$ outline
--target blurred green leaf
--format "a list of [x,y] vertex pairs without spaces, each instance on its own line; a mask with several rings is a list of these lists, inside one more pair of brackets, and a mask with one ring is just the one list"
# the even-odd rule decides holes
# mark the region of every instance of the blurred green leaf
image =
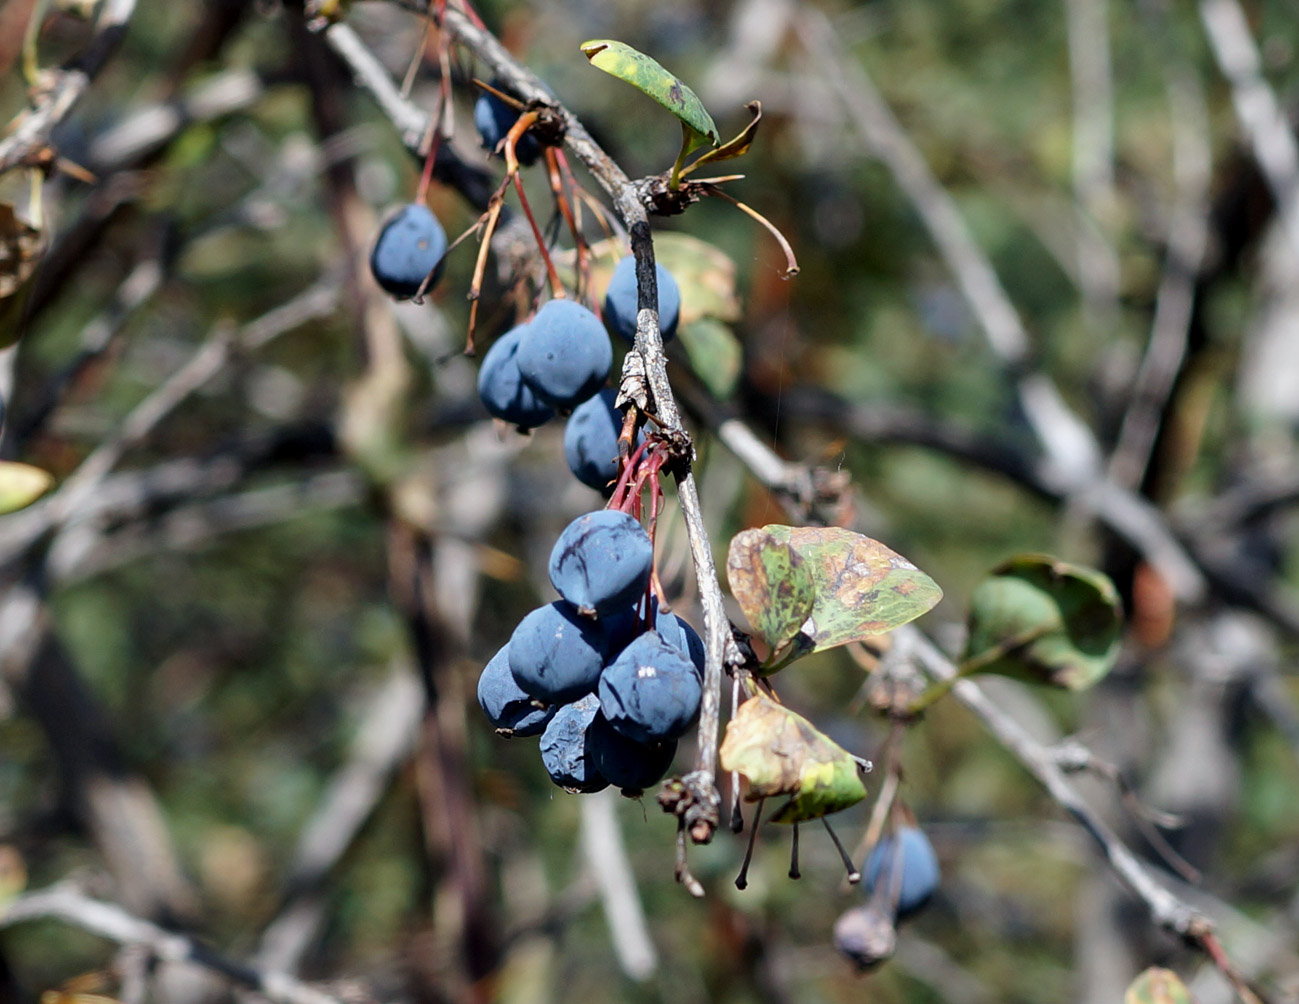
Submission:
[[1188,990],[1179,978],[1171,971],[1157,967],[1150,967],[1136,978],[1125,993],[1124,1004],[1193,1004],[1193,999]]
[[991,672],[1074,690],[1086,689],[1104,677],[1115,664],[1120,646],[1122,621],[1119,597],[1113,583],[1100,572],[1042,555],[1021,555],[1001,564],[971,595],[968,636],[961,673]]
[[53,484],[53,476],[44,470],[22,463],[7,461],[0,461],[0,514],[6,514],[26,507],[46,493]]
[[580,48],[594,66],[642,91],[675,115],[690,132],[685,148],[686,153],[706,144],[716,145],[720,142],[715,123],[696,94],[686,85],[651,57],[622,42],[608,39],[583,41]]
[[816,587],[799,556],[788,543],[779,541],[763,530],[750,529],[737,534],[730,542],[726,570],[731,591],[755,631],[775,653],[798,636],[800,629],[811,613],[815,602]]
[[691,368],[712,394],[720,400],[726,400],[733,394],[742,367],[742,348],[729,326],[710,318],[703,318],[692,322],[679,325],[677,335],[688,357]]
[[713,244],[688,234],[670,231],[654,235],[656,261],[672,273],[678,285],[681,297],[680,324],[685,325],[706,317],[725,322],[736,322],[742,318],[742,307],[736,291],[736,265],[729,255]]
[[769,818],[776,823],[794,823],[814,819],[849,807],[866,797],[861,762],[812,726],[805,718],[760,693],[744,702],[728,725],[719,752],[722,769],[741,773],[748,783],[747,800],[787,795],[791,798]]

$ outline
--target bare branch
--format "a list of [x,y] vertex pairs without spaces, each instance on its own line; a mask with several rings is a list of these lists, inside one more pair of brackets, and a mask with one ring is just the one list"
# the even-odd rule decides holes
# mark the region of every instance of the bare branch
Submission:
[[634,875],[631,869],[616,812],[618,798],[609,789],[580,800],[583,842],[587,861],[599,889],[606,919],[615,953],[621,970],[633,980],[644,981],[652,975],[658,964],[657,952],[650,937]]
[[1237,0],[1200,0],[1199,11],[1216,61],[1231,87],[1233,105],[1239,123],[1276,201],[1278,220],[1292,247],[1299,253],[1299,145],[1274,93],[1260,71],[1260,57],[1244,14]]
[[281,972],[257,970],[225,958],[188,937],[133,915],[113,904],[89,898],[70,883],[62,883],[18,897],[0,910],[0,929],[35,920],[57,919],[82,930],[122,945],[145,947],[157,961],[194,964],[217,974],[234,986],[253,991],[278,1004],[343,1004],[339,999]]
[[39,97],[35,106],[21,115],[13,132],[0,141],[0,174],[23,163],[48,143],[50,133],[70,111],[117,48],[137,5],[135,0],[105,0],[96,25],[95,35],[85,51],[63,67],[52,72],[52,78]]

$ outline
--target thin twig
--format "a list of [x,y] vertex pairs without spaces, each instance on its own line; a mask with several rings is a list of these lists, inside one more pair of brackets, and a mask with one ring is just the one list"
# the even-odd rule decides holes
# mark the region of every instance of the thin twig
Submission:
[[0,175],[24,162],[48,144],[51,131],[65,118],[118,47],[135,10],[136,0],[107,0],[103,6],[96,24],[95,35],[85,50],[62,68],[52,71],[52,80],[43,89],[35,106],[22,114],[12,132],[0,142]]
[[620,968],[631,980],[644,981],[652,975],[658,964],[657,952],[650,936],[641,901],[616,814],[617,797],[608,789],[580,800],[583,845],[600,894],[613,948]]
[[[1115,448],[1109,460],[1109,476],[1119,485],[1137,489],[1146,471],[1164,410],[1184,359],[1194,303],[1195,285],[1208,245],[1208,192],[1212,169],[1208,116],[1199,82],[1182,59],[1170,51],[1160,62],[1164,69],[1173,151],[1173,172],[1176,188],[1163,273],[1160,281],[1149,342],[1132,387]],[[1168,36],[1168,19],[1151,9],[1149,35],[1162,40]]]
[[302,831],[287,880],[288,894],[275,920],[264,930],[254,961],[261,968],[293,973],[317,935],[324,920],[324,881],[337,865],[382,796],[397,767],[415,748],[423,708],[418,680],[409,667],[397,665],[365,711],[348,761],[332,780],[317,809]]
[[67,477],[57,492],[8,521],[6,537],[0,544],[0,562],[11,560],[46,534],[92,509],[103,481],[127,451],[144,440],[174,409],[223,370],[237,347],[246,351],[255,350],[307,321],[332,312],[340,294],[334,277],[328,277],[233,333],[217,330],[185,363],[126,416],[116,434],[104,441]]
[[1237,0],[1200,0],[1199,11],[1215,58],[1230,87],[1236,116],[1276,202],[1279,223],[1295,252],[1299,254],[1299,144],[1274,92],[1262,74],[1260,57],[1244,13]]
[[138,945],[147,948],[158,961],[193,964],[217,974],[234,986],[253,991],[278,1004],[342,1004],[338,999],[284,973],[254,969],[226,958],[188,937],[131,914],[114,904],[89,898],[71,884],[61,883],[19,897],[0,909],[0,929],[35,920],[57,919],[82,930],[122,945]]
[[1046,456],[1045,473],[1058,490],[1072,502],[1122,525],[1121,533],[1142,533],[1153,545],[1146,555],[1182,601],[1192,604],[1203,600],[1208,590],[1205,578],[1180,542],[1168,531],[1161,513],[1145,499],[1108,481],[1102,474],[1100,446],[1091,430],[1067,405],[1056,386],[1041,372],[1031,367],[1032,346],[1025,325],[1004,290],[988,258],[976,244],[952,197],[941,185],[861,66],[847,56],[825,15],[806,8],[795,22],[807,48],[826,69],[825,77],[838,94],[863,142],[887,167],[930,233],[1002,367],[1015,378],[1020,406]]

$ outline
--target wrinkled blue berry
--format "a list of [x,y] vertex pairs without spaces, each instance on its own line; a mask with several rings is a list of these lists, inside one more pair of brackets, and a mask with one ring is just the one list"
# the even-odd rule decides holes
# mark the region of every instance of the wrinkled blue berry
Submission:
[[551,552],[548,569],[551,582],[563,598],[584,612],[600,616],[623,613],[648,587],[653,563],[653,546],[647,533],[636,519],[625,513],[613,510],[601,510],[577,518],[564,529]]
[[546,703],[566,703],[594,691],[608,654],[608,640],[603,625],[579,615],[569,603],[558,601],[530,612],[515,629],[508,646],[508,659],[510,671],[516,683],[527,694]]
[[593,695],[587,695],[578,701],[560,706],[542,734],[539,744],[543,764],[554,784],[569,790],[589,793],[603,789],[609,783],[598,771],[588,754],[588,731],[599,712],[599,703]]

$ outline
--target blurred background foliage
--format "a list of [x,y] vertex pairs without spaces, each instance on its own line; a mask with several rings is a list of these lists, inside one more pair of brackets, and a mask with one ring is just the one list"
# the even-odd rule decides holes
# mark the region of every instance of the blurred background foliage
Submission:
[[[257,95],[229,114],[195,119],[90,185],[63,176],[45,187],[53,246],[15,359],[5,425],[5,454],[66,476],[204,342],[263,316],[321,280],[341,290],[338,306],[235,358],[123,458],[130,473],[184,458],[243,464],[235,482],[97,526],[100,567],[47,585],[48,637],[85,686],[126,770],[157,799],[190,900],[174,920],[235,957],[249,956],[285,901],[296,842],[349,753],[370,699],[413,654],[389,507],[339,443],[339,418],[365,366],[339,215],[358,212],[369,229],[415,191],[420,167],[368,96],[333,66],[334,91],[320,94],[322,47],[278,4],[140,2],[120,50],[53,138],[63,156],[99,171],[105,137],[139,110],[242,69],[257,75]],[[360,979],[378,999],[553,1001],[1102,1001],[1153,961],[1178,968],[1204,1002],[1230,999],[1223,981],[1151,926],[1079,831],[965,709],[944,699],[904,734],[902,794],[938,848],[944,880],[936,902],[902,929],[898,958],[861,977],[830,946],[834,918],[856,900],[819,831],[805,834],[802,881],[787,880],[787,831],[764,829],[747,891],[732,888],[743,840],[724,832],[690,858],[709,895],[695,902],[672,879],[674,826],[649,797],[617,808],[659,966],[643,981],[618,974],[574,797],[550,786],[531,742],[496,739],[472,702],[476,674],[527,610],[552,596],[541,569],[559,527],[600,500],[565,472],[557,426],[526,439],[493,429],[473,398],[474,363],[460,355],[474,242],[455,251],[428,305],[394,307],[412,377],[401,435],[462,570],[445,578],[437,727],[458,745],[484,878],[494,973],[476,982],[460,954],[457,854],[432,833],[444,808],[416,756],[403,761],[323,888],[324,920],[300,966],[307,979]],[[834,60],[800,43],[796,22],[814,8],[751,0],[480,3],[479,14],[633,176],[665,170],[676,154],[677,124],[642,96],[589,68],[577,43],[612,36],[652,54],[697,89],[727,136],[744,125],[743,100],[762,99],[767,118],[730,191],[774,221],[797,251],[802,273],[786,282],[778,247],[744,215],[713,199],[661,225],[714,242],[738,264],[745,368],[733,406],[782,455],[851,474],[859,523],[936,578],[947,597],[925,626],[955,640],[971,587],[1011,552],[1046,551],[1110,570],[1132,609],[1136,560],[1091,520],[1004,477],[900,436],[865,437],[792,408],[802,390],[940,422],[1014,452],[1036,449],[1007,372],[991,354],[945,264],[889,172],[869,156],[826,81]],[[867,71],[967,221],[1032,334],[1034,359],[1109,448],[1149,335],[1177,188],[1165,74],[1173,53],[1204,96],[1212,161],[1210,236],[1187,354],[1145,488],[1167,512],[1193,514],[1256,472],[1292,464],[1299,384],[1298,252],[1280,240],[1194,5],[1114,0],[1105,7],[1112,61],[1114,176],[1090,223],[1118,266],[1114,302],[1098,311],[1080,293],[1067,4],[1023,0],[878,0],[823,6],[845,55]],[[1116,674],[1092,695],[1047,695],[1003,682],[988,685],[1005,708],[1045,738],[1078,732],[1153,804],[1185,815],[1170,836],[1204,874],[1200,890],[1179,886],[1282,1000],[1299,1000],[1299,799],[1292,633],[1216,601],[1128,644]],[[21,855],[30,888],[85,875],[125,903],[55,755],[60,739],[30,713],[13,674],[0,688],[0,840]],[[855,753],[873,755],[889,729],[863,705],[864,668],[841,649],[807,659],[780,679],[782,697]],[[0,933],[7,994],[19,1000],[114,961],[113,947],[51,922]],[[777,502],[701,427],[699,476],[717,556],[737,529],[785,519]],[[1291,0],[1246,3],[1267,80],[1289,110],[1299,105],[1299,19]],[[40,417],[53,385],[139,261],[157,259],[165,278]],[[347,18],[399,80],[422,43],[422,20],[390,3],[355,3]],[[1283,596],[1299,586],[1293,515],[1282,508],[1249,527],[1263,587]],[[676,508],[663,526],[659,565],[687,617],[700,623]],[[342,496],[270,495],[263,511],[224,513],[217,504],[233,492],[279,491],[333,471],[353,477]],[[455,151],[495,173],[470,128],[470,60],[455,58]],[[41,63],[52,66],[85,44],[87,25],[56,11],[41,34]],[[514,309],[491,268],[479,320],[483,340],[510,325]],[[478,215],[453,188],[435,184],[429,201],[453,237]],[[1220,647],[1210,623],[1226,616],[1272,675],[1264,698],[1234,636]],[[411,97],[432,109],[440,70],[430,42]],[[1085,790],[1132,836],[1113,789],[1094,783]],[[14,68],[0,93],[6,118],[23,107],[24,86]],[[870,803],[835,817],[850,846],[863,831]],[[56,253],[91,218],[93,235],[62,261]],[[98,208],[110,179],[125,193],[109,213]],[[355,205],[339,202],[338,170],[356,186]],[[534,205],[546,206],[544,178],[528,178]],[[18,558],[7,566],[10,589],[29,569]]]

